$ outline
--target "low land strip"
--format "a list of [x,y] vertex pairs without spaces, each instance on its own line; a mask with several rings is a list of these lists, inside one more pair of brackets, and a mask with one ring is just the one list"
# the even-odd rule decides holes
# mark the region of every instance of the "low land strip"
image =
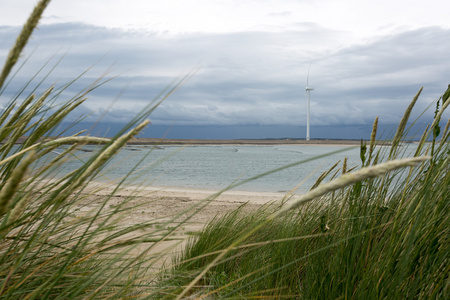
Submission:
[[[131,145],[360,145],[361,140],[335,139],[314,139],[310,140],[300,139],[288,139],[290,138],[282,139],[231,139],[227,140],[217,139],[173,139],[151,138],[133,138],[126,144]],[[21,144],[28,138],[24,136],[17,139],[16,144]],[[390,142],[384,141],[377,141],[378,145],[390,145]],[[45,140],[55,139],[57,137],[49,137]],[[2,141],[3,144],[6,141]]]

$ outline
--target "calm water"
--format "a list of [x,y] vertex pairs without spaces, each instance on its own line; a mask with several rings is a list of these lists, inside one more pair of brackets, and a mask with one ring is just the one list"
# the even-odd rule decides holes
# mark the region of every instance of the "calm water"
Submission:
[[[128,174],[134,166],[139,165],[134,175],[129,178],[128,183],[133,184],[150,184],[154,186],[167,186],[183,188],[222,189],[229,185],[277,168],[338,150],[347,149],[346,151],[302,164],[271,174],[236,187],[235,190],[270,192],[285,192],[295,188],[300,182],[305,181],[296,192],[301,193],[307,191],[320,175],[320,174],[341,159],[341,165],[344,158],[348,157],[348,167],[360,166],[359,147],[348,150],[348,147],[338,146],[253,146],[232,146],[228,145],[220,146],[213,146],[162,146],[158,149],[151,146],[130,146],[124,149],[115,157],[97,180],[116,180]],[[69,172],[81,164],[77,158],[65,165],[63,172]],[[77,156],[82,160],[86,160],[91,153],[77,151]],[[86,146],[83,150],[96,151],[94,146]]]
[[[162,187],[171,187],[216,190],[225,188],[233,183],[239,182],[257,175],[297,162],[313,158],[317,156],[339,150],[345,151],[282,170],[257,179],[234,188],[234,190],[269,192],[287,192],[304,182],[295,193],[304,193],[314,184],[319,176],[337,162],[341,160],[340,168],[345,157],[348,157],[348,168],[361,165],[359,147],[352,148],[341,146],[312,146],[284,145],[265,146],[247,145],[234,146],[230,145],[215,146],[129,146],[120,151],[109,164],[95,180],[102,181],[117,180],[124,177],[137,166],[132,175],[127,180],[127,184],[141,184]],[[78,157],[65,164],[59,175],[67,173],[78,167],[96,151],[96,146],[87,146],[74,154]],[[404,157],[415,150],[416,146],[412,145],[404,149]],[[390,147],[384,147],[381,151],[388,151]]]

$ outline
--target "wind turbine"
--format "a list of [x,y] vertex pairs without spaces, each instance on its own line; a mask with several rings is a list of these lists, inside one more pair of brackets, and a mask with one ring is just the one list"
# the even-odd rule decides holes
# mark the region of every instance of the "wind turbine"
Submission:
[[310,65],[308,70],[307,79],[305,90],[305,94],[307,97],[307,125],[306,140],[310,141],[310,92],[315,89],[309,85],[309,79],[310,69],[311,65]]

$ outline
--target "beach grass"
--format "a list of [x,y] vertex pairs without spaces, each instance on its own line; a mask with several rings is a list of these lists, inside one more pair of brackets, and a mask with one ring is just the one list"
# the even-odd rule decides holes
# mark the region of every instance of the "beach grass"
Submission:
[[[424,133],[413,158],[404,158],[403,138],[408,134],[407,122],[419,92],[408,109],[389,148],[376,148],[377,119],[370,139],[369,152],[365,144],[361,143],[361,169],[348,169],[344,160],[344,166],[330,166],[329,174],[334,180],[326,183],[323,175],[308,193],[298,198],[287,197],[282,202],[268,204],[250,213],[241,208],[216,218],[201,231],[193,233],[183,252],[175,257],[170,267],[161,268],[160,262],[172,249],[157,250],[164,242],[174,238],[175,231],[185,225],[195,213],[224,191],[219,192],[167,220],[152,219],[142,223],[125,225],[119,220],[131,210],[152,203],[133,203],[134,193],[113,205],[111,200],[123,185],[125,179],[113,185],[113,191],[87,210],[86,195],[107,187],[96,187],[93,191],[91,185],[118,151],[148,124],[148,117],[157,106],[193,74],[188,74],[163,91],[114,137],[109,139],[79,135],[47,139],[73,110],[84,102],[90,91],[109,80],[101,78],[72,98],[60,100],[63,91],[72,85],[81,75],[61,87],[51,86],[39,93],[24,94],[23,89],[4,107],[0,118],[0,299],[63,299],[218,298],[292,298],[309,299],[350,298],[354,299],[389,298],[449,298],[449,185],[449,129],[440,127],[441,115],[450,102],[442,96],[431,124]],[[7,58],[0,76],[0,97],[15,65],[49,1],[41,0],[36,6]],[[76,158],[75,151],[88,143],[97,145],[97,149],[79,168],[63,176],[56,176],[67,161]],[[301,161],[255,177],[250,180],[305,162]],[[229,189],[242,184],[246,180],[230,185]],[[23,143],[15,143],[25,136]]]
[[[154,267],[166,253],[153,250],[169,238],[174,229],[168,226],[169,222],[156,219],[137,224],[123,225],[119,220],[136,205],[131,202],[135,195],[131,194],[116,205],[109,204],[114,195],[121,187],[124,179],[113,186],[113,191],[96,203],[88,203],[87,195],[109,187],[103,186],[92,189],[91,185],[102,172],[103,168],[128,141],[135,136],[149,123],[148,116],[157,106],[186,80],[189,75],[180,79],[166,89],[132,120],[114,138],[102,138],[80,135],[48,137],[54,135],[64,118],[85,101],[90,92],[109,80],[101,78],[71,98],[61,100],[63,92],[81,78],[83,73],[72,81],[58,86],[51,85],[41,93],[43,82],[34,83],[32,75],[25,86],[35,86],[30,95],[25,95],[23,88],[10,100],[0,114],[0,260],[0,299],[64,299],[121,298],[142,296],[154,282],[159,267]],[[12,78],[7,80],[49,1],[40,0],[22,30],[5,63],[0,76],[0,96]],[[78,168],[66,175],[60,175],[60,171],[69,160],[78,159],[75,151],[87,144],[97,145],[96,151]],[[90,211],[82,210],[89,205]]]
[[[195,299],[218,298],[272,299],[276,298],[323,299],[446,299],[450,297],[449,274],[450,245],[449,236],[450,190],[449,161],[450,155],[448,123],[443,131],[437,130],[441,116],[450,101],[441,97],[432,125],[426,128],[412,160],[418,159],[404,171],[387,171],[386,165],[407,163],[408,159],[403,158],[407,147],[401,146],[407,131],[406,124],[414,104],[420,95],[419,91],[401,121],[390,148],[376,148],[376,133],[378,120],[375,120],[368,154],[366,145],[361,143],[361,169],[349,172],[343,164],[341,171],[343,175],[327,183],[318,184],[306,194],[281,206],[272,203],[250,214],[237,210],[214,220],[197,236],[192,237],[184,252],[174,259],[173,268],[169,270],[163,285],[170,286],[161,298],[180,298],[190,295]],[[378,168],[379,174],[367,175]]]

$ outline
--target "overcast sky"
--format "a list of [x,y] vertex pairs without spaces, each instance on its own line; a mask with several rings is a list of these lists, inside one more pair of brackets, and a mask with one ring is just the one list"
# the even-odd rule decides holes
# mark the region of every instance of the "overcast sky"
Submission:
[[[175,0],[154,1],[134,0],[54,0],[50,4],[32,41],[24,53],[24,58],[32,54],[29,61],[10,86],[10,90],[19,87],[23,80],[55,55],[49,67],[64,55],[63,60],[48,79],[63,84],[96,63],[93,69],[72,87],[74,91],[87,85],[106,72],[111,76],[120,75],[93,93],[79,112],[92,113],[91,119],[104,115],[104,121],[125,122],[150,101],[174,79],[200,67],[196,75],[159,107],[151,117],[154,125],[283,125],[302,126],[306,124],[305,91],[307,73],[310,65],[310,83],[315,89],[311,94],[311,126],[369,125],[377,115],[381,123],[390,124],[398,122],[405,108],[422,85],[425,89],[414,115],[417,116],[443,93],[450,82],[450,21],[448,17],[450,2],[445,0],[389,0],[364,1],[346,0]],[[10,47],[36,1],[28,0],[0,1],[0,58],[3,63]],[[0,100],[5,102],[6,92]],[[426,115],[432,117],[433,109]]]

